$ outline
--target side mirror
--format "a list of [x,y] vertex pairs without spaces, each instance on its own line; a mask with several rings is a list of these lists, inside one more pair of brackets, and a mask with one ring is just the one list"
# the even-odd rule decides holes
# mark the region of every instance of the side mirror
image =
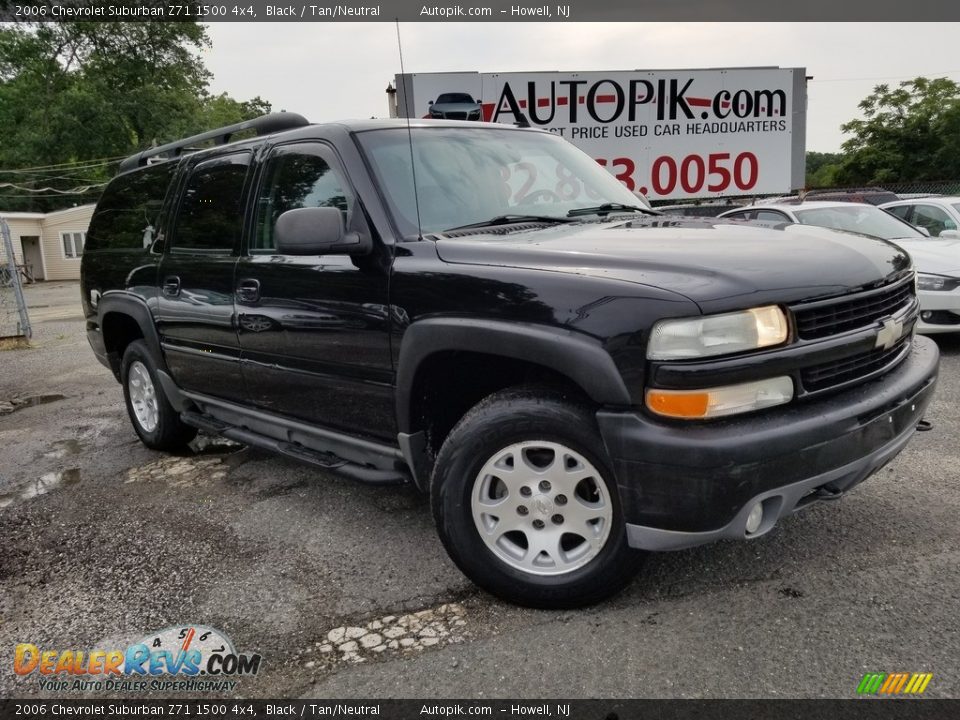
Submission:
[[434,100],[430,100],[429,102],[428,100],[428,105],[430,105],[434,104]]
[[281,214],[276,222],[274,233],[278,254],[291,255],[364,254],[370,250],[370,240],[355,232],[346,232],[341,211],[333,207],[311,207],[290,210]]
[[960,240],[960,230],[949,229],[941,231],[939,238],[942,239]]

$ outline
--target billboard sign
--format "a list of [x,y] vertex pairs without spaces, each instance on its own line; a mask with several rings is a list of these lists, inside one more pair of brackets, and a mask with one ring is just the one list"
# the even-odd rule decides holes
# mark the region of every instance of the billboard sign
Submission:
[[397,75],[397,113],[400,117],[463,119],[513,124],[524,123],[561,135],[596,159],[629,188],[656,200],[787,193],[804,185],[806,89],[804,68],[768,68],[691,70],[478,73],[474,72]]

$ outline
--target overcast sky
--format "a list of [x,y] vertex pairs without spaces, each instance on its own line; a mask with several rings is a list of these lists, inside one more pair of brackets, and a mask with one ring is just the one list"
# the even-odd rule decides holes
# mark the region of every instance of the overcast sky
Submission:
[[[960,57],[956,52],[960,23],[859,23],[400,23],[405,72],[566,70],[571,71],[690,68],[772,65],[807,68],[809,87],[807,150],[837,151],[844,139],[839,125],[859,115],[857,104],[880,82],[894,83],[917,76],[947,76],[960,82]],[[364,23],[212,23],[208,29],[214,46],[203,55],[214,76],[212,89],[243,100],[258,95],[272,103],[274,108],[300,112],[313,122],[387,115],[385,87],[400,70],[396,25],[388,22]]]

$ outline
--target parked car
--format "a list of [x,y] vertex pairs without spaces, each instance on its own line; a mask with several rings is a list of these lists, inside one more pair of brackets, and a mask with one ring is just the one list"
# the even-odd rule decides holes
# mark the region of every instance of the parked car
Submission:
[[897,195],[890,191],[874,187],[860,188],[816,189],[805,192],[802,197],[806,201],[830,201],[864,203],[879,205],[899,199]]
[[471,94],[460,92],[441,93],[435,101],[429,101],[429,112],[430,118],[437,119],[460,120],[467,120],[478,121],[482,119],[482,108],[480,102],[474,99]]
[[732,208],[737,207],[730,203],[722,202],[710,202],[706,203],[691,203],[660,206],[653,209],[665,215],[671,215],[689,217],[716,217],[721,213]]
[[913,258],[918,274],[918,288],[921,310],[917,331],[924,334],[960,331],[960,237],[953,231],[954,235],[933,238],[902,219],[899,213],[891,215],[888,211],[871,205],[840,202],[813,202],[754,206],[722,213],[723,218],[764,221],[778,223],[789,222],[825,227],[871,236],[894,242],[908,251]]
[[913,225],[923,229],[932,237],[940,237],[952,239],[960,239],[960,196],[950,196],[948,197],[932,197],[884,203],[880,207]]
[[[903,450],[932,397],[938,373],[938,347],[912,332],[919,312],[910,257],[885,241],[799,225],[765,227],[655,215],[592,158],[553,133],[502,125],[424,120],[372,120],[314,125],[285,112],[194,136],[129,157],[105,190],[91,223],[81,267],[81,294],[91,348],[121,383],[132,427],[146,447],[174,451],[200,429],[282,454],[372,485],[408,482],[428,494],[438,533],[453,561],[478,585],[511,601],[542,607],[572,607],[598,601],[621,589],[639,569],[645,551],[685,548],[722,539],[757,540],[798,509],[845,494]],[[157,229],[149,249],[142,246],[145,224]],[[241,130],[256,130],[258,137],[228,143]]]

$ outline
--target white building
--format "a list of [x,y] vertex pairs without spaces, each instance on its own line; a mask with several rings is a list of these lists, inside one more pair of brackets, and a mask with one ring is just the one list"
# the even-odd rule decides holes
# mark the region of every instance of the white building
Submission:
[[[7,222],[10,228],[15,258],[18,264],[25,264],[35,280],[71,280],[80,278],[80,260],[86,240],[86,235],[95,205],[89,204],[49,213],[0,212],[0,216]],[[7,263],[4,245],[0,240],[0,262]]]

